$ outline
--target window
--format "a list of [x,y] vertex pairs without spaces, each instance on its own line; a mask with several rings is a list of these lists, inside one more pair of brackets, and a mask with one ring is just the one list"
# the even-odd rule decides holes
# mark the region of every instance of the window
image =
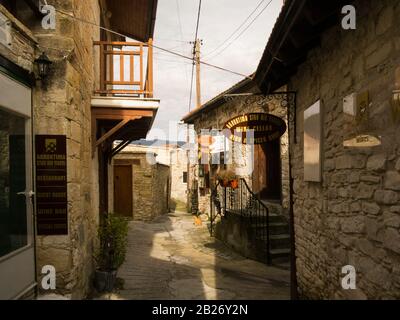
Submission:
[[25,167],[26,163],[25,154],[25,141],[26,137],[25,126],[25,119],[8,112],[0,110],[0,205],[0,257],[4,256],[27,245],[28,244],[27,233],[27,211],[25,199],[20,193],[26,190],[26,174]]
[[188,176],[187,172],[183,172],[183,183],[187,183],[188,177]]

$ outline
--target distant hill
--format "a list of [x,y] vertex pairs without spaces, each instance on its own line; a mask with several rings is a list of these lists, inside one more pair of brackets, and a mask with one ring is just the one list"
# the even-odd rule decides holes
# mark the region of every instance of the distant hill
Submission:
[[187,143],[183,141],[172,141],[155,139],[151,140],[142,139],[140,140],[134,141],[130,144],[132,145],[147,146],[162,147],[168,145],[177,145],[180,147],[184,146]]

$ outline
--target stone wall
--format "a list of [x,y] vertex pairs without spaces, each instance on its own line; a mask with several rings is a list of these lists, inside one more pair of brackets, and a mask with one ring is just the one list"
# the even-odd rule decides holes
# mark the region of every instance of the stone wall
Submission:
[[[309,53],[307,61],[300,66],[289,87],[298,92],[297,111],[297,144],[292,147],[293,155],[292,164],[294,179],[294,203],[297,276],[300,295],[309,298],[400,298],[400,149],[399,122],[394,121],[391,103],[392,91],[400,88],[400,30],[396,17],[400,17],[400,2],[393,0],[372,1],[366,0],[354,2],[357,12],[357,30],[344,31],[339,24],[325,32],[320,46]],[[303,111],[317,101],[321,99],[323,124],[322,155],[322,183],[305,182],[303,176]],[[370,98],[369,114],[363,126],[344,116],[342,102],[344,97],[354,92],[358,93],[368,90]],[[381,146],[365,148],[345,148],[342,142],[357,133],[381,136]],[[346,291],[341,288],[341,268],[346,265],[353,265],[357,272],[357,290]]]
[[153,218],[169,213],[170,200],[171,194],[171,171],[169,166],[162,164],[157,163],[153,168],[153,199],[152,197],[153,205]]
[[[94,164],[91,155],[91,98],[95,81],[95,67],[97,60],[93,48],[93,41],[98,40],[100,36],[99,29],[93,26],[79,22],[63,15],[57,14],[57,29],[53,31],[38,30],[36,34],[42,47],[49,48],[47,52],[53,62],[52,72],[43,85],[43,89],[36,95],[35,100],[37,106],[34,110],[35,118],[34,124],[37,134],[63,134],[67,135],[68,196],[69,235],[62,237],[37,237],[37,253],[38,271],[44,264],[52,264],[56,266],[58,288],[62,288],[63,293],[72,293],[72,298],[81,298],[86,295],[91,285],[90,281],[93,269],[93,252],[96,241],[96,230],[98,223],[98,212],[94,209],[99,206],[91,200],[98,181],[91,179],[91,169]],[[100,8],[97,0],[83,1],[48,1],[48,3],[77,17],[100,24]]]
[[170,157],[171,179],[171,197],[173,200],[177,200],[185,204],[186,204],[187,200],[187,183],[183,179],[184,172],[188,172],[187,161],[187,154],[186,150],[180,149],[179,148],[170,151]]
[[174,148],[167,145],[153,145],[149,146],[145,145],[139,145],[131,144],[129,145],[123,149],[123,152],[147,152],[150,154],[156,154],[155,160],[158,164],[159,163],[167,165],[170,165],[170,150]]
[[[65,236],[41,236],[36,238],[38,283],[41,281],[41,269],[43,265],[54,265],[57,272],[57,292],[64,294],[71,294],[72,298],[82,298],[88,293],[93,266],[93,253],[98,216],[97,175],[92,173],[96,164],[91,158],[90,111],[91,95],[94,88],[96,57],[93,51],[92,40],[99,40],[99,28],[79,22],[58,13],[56,30],[43,30],[40,19],[27,26],[17,20],[0,5],[0,9],[12,22],[12,45],[10,49],[0,45],[0,54],[28,71],[34,71],[34,59],[44,51],[53,62],[48,77],[42,81],[37,81],[33,90],[33,134],[59,134],[67,136],[68,190],[68,214],[69,234]],[[77,0],[47,0],[49,4],[72,15],[98,24],[100,20],[100,11],[98,0],[81,1]]]
[[[275,100],[267,101],[260,96],[229,99],[219,107],[201,112],[198,117],[194,121],[194,128],[197,134],[201,134],[201,129],[217,129],[222,130],[227,121],[239,115],[250,113],[269,113],[284,119],[287,124],[287,112],[286,108],[282,107],[279,102]],[[284,208],[288,208],[289,200],[289,172],[288,149],[288,133],[286,132],[281,138],[281,157],[282,179],[282,203]],[[230,167],[237,169],[244,174],[239,174],[248,181],[250,188],[252,185],[252,176],[246,173],[248,168],[253,165],[245,157],[247,151],[249,151],[249,147],[243,145],[241,151],[245,162],[238,163],[234,158]],[[206,189],[202,191],[200,189],[198,198],[199,210],[203,213],[208,213],[210,210],[210,191]],[[193,187],[193,180],[198,180],[198,165],[191,165],[190,168],[188,191]],[[256,92],[253,87],[252,91]]]
[[[99,40],[99,28],[79,22],[61,14],[57,14],[57,25],[56,30],[43,30],[39,23],[31,29],[38,42],[37,53],[45,52],[53,62],[49,76],[43,81],[38,83],[34,91],[33,106],[33,120],[34,134],[61,134],[67,136],[68,206],[68,214],[69,234],[65,236],[43,236],[37,237],[37,267],[39,284],[41,276],[40,271],[42,266],[48,264],[56,266],[57,276],[57,292],[65,294],[71,294],[73,299],[85,297],[91,286],[91,277],[93,269],[93,252],[96,241],[96,230],[98,222],[98,207],[96,189],[97,177],[91,174],[96,161],[91,158],[91,116],[90,111],[92,94],[95,81],[95,67],[97,60],[93,50],[93,40]],[[62,1],[54,0],[47,3],[74,16],[100,24],[100,8],[97,0],[82,1],[76,0]]]
[[175,145],[146,146],[140,145],[136,145],[132,144],[123,149],[122,154],[127,153],[143,153],[156,154],[155,160],[157,163],[166,165],[170,167],[171,175],[171,197],[173,200],[177,200],[186,204],[187,198],[186,192],[187,188],[187,183],[183,183],[183,172],[187,172],[187,156],[186,152]]
[[170,193],[171,188],[170,183],[170,170],[169,166],[153,162],[155,158],[155,154],[150,155],[148,152],[137,152],[125,151],[115,156],[113,164],[126,164],[128,163],[132,165],[132,173],[133,177],[132,182],[133,211],[132,216],[134,220],[148,222],[159,216],[168,213],[169,209]]
[[12,43],[10,47],[0,44],[0,55],[8,59],[17,65],[31,72],[33,71],[33,62],[35,59],[35,51],[37,44],[37,39],[31,31],[24,25],[12,15],[0,4],[0,12],[11,21],[12,25],[11,32]]

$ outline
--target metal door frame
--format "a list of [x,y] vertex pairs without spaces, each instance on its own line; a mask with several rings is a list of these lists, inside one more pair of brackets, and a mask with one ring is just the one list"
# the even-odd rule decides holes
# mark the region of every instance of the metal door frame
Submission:
[[[20,75],[18,74],[14,77],[11,69],[6,72],[2,65],[0,71],[0,81],[3,91],[0,98],[0,105],[3,110],[9,113],[17,115],[25,119],[25,142],[26,164],[26,188],[25,192],[26,196],[27,236],[27,245],[8,254],[0,258],[0,275],[11,279],[9,271],[15,271],[15,278],[20,279],[24,278],[17,275],[22,274],[26,275],[26,285],[21,283],[21,288],[15,288],[14,291],[3,298],[10,299],[18,299],[30,290],[36,287],[36,270],[35,239],[34,216],[33,193],[34,188],[33,171],[33,152],[32,113],[32,88],[28,86],[28,82],[20,82]],[[8,275],[4,274],[8,269]],[[19,69],[16,65],[14,69]],[[18,266],[19,270],[14,267]],[[11,287],[6,284],[7,288]]]

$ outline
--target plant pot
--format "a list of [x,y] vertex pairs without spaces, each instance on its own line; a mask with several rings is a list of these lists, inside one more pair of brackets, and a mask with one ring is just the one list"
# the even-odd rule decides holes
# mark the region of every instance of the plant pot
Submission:
[[221,185],[225,188],[229,187],[229,181],[230,180],[224,179],[221,181]]
[[235,180],[231,180],[230,183],[230,187],[233,189],[237,189],[239,185],[238,180],[234,179]]
[[96,270],[95,272],[95,276],[94,283],[95,287],[98,292],[111,292],[113,289],[115,285],[116,282],[117,270],[107,271]]

